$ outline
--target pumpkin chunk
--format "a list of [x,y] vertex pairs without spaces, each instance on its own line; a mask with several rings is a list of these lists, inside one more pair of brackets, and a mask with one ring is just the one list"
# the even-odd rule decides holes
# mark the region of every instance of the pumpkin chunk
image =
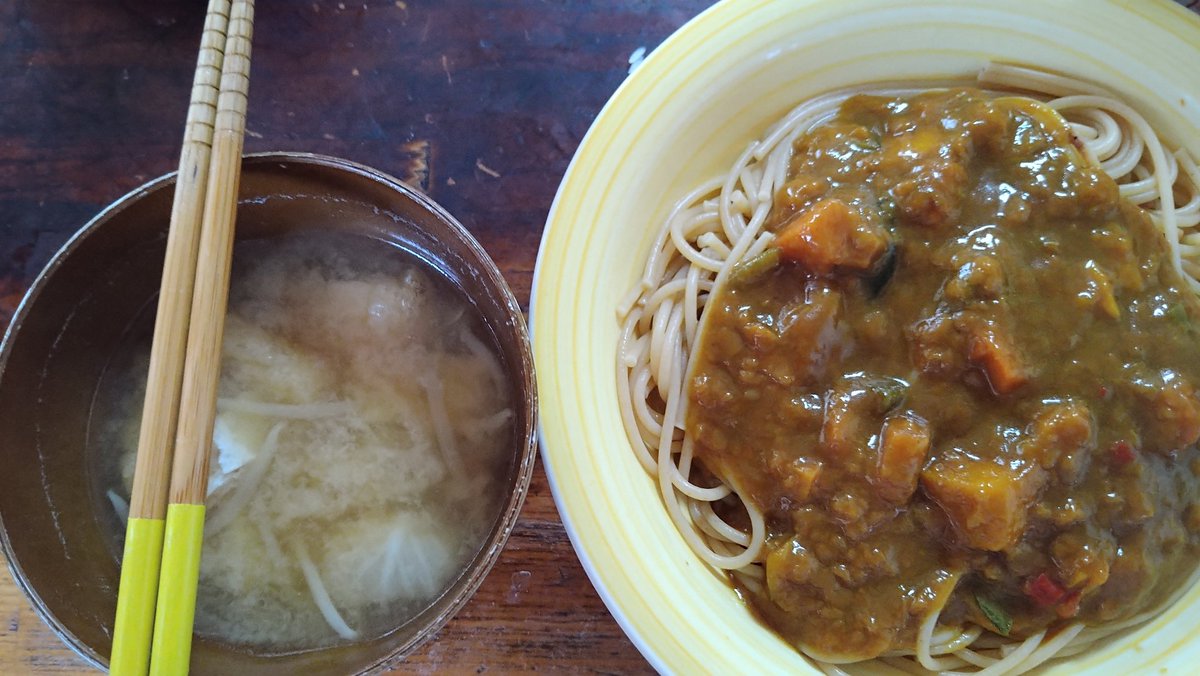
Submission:
[[886,251],[889,244],[887,236],[879,227],[865,222],[859,213],[844,202],[836,199],[825,199],[819,201],[810,208],[799,213],[779,229],[774,244],[780,251],[784,259],[800,264],[819,275],[826,275],[838,269],[861,272],[871,270]]
[[1045,471],[1030,465],[1004,465],[959,454],[953,454],[934,463],[920,474],[920,484],[927,494],[946,512],[964,543],[969,547],[990,551],[1002,551],[1017,543],[1025,527],[1028,508],[1045,479]]

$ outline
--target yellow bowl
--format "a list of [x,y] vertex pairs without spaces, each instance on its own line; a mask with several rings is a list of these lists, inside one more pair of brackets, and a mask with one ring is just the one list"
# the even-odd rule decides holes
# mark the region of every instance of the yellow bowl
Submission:
[[[639,465],[624,435],[616,394],[617,303],[639,277],[656,230],[675,200],[700,182],[725,172],[745,145],[796,103],[827,90],[883,80],[970,78],[988,59],[1014,62],[1059,71],[1100,83],[1139,109],[1169,142],[1200,156],[1200,19],[1169,0],[972,0],[727,0],[693,20],[660,46],[619,89],[591,127],[561,185],[540,247],[532,306],[532,323],[540,389],[543,455],[562,517],[592,582],[631,639],[659,671],[734,673],[817,673],[795,651],[753,618],[725,581],[694,557],[667,517],[654,482]],[[1200,659],[1200,587],[1159,618],[1097,650],[1054,665],[1047,673],[1189,672]]]

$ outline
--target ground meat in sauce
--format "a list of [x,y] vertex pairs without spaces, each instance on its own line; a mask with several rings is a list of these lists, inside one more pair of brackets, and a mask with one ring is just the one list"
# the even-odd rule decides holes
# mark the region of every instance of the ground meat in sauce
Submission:
[[1141,210],[1120,200],[1115,182],[1083,160],[1058,116],[1026,98],[989,98],[971,89],[896,98],[857,96],[846,101],[837,118],[797,139],[788,177],[768,222],[777,240],[759,259],[744,263],[710,302],[689,393],[688,427],[706,469],[735,483],[769,520],[764,590],[742,589],[763,619],[790,642],[814,654],[862,659],[913,646],[920,621],[942,608],[942,624],[972,622],[1019,639],[1076,620],[1092,625],[1128,618],[1161,602],[1190,576],[1196,560],[1200,514],[1200,398],[1200,348],[1197,303],[1170,263],[1164,238]]

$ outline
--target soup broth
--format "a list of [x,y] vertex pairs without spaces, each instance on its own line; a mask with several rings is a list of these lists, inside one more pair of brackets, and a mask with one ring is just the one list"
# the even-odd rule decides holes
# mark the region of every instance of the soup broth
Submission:
[[[393,246],[357,235],[306,234],[237,244],[225,333],[195,628],[198,635],[257,652],[289,652],[382,635],[425,609],[461,575],[486,539],[500,508],[513,418],[506,379],[490,336],[467,297],[425,262]],[[118,555],[133,472],[153,316],[151,306],[122,354],[115,355],[98,389],[90,436],[102,517],[113,531],[113,555]]]

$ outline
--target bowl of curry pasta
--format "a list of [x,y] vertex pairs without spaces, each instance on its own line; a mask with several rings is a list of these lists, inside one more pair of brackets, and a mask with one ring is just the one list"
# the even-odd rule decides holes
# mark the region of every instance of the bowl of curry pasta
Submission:
[[587,135],[559,189],[539,253],[531,320],[540,375],[542,453],[564,521],[591,579],[624,629],[660,671],[836,673],[1101,673],[1185,669],[1200,655],[1195,580],[1200,541],[1200,79],[1183,64],[1200,63],[1200,19],[1172,2],[964,2],[870,0],[780,3],[727,0],[694,19],[653,52],[614,95]]

